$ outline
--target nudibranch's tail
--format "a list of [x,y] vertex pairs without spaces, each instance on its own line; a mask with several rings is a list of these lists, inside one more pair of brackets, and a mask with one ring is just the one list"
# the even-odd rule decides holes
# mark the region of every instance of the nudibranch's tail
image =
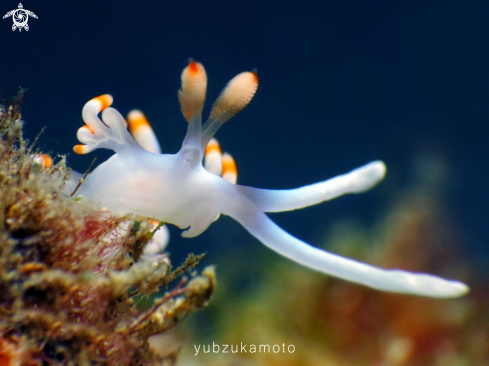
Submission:
[[[189,65],[183,70],[181,77],[182,83],[178,95],[181,106],[181,110],[188,123],[187,133],[183,143],[182,148],[196,148],[200,150],[200,142],[202,127],[202,111],[205,100],[207,84],[207,76],[203,65],[190,59]],[[200,156],[201,161],[202,156]]]
[[137,110],[132,110],[127,116],[129,130],[134,138],[139,144],[142,148],[150,152],[157,154],[161,154],[161,149],[158,141],[155,135],[151,126],[145,116],[141,111]]
[[350,193],[359,193],[370,189],[385,177],[386,169],[385,164],[381,161],[374,161],[350,172],[325,181],[294,189],[286,190],[275,190],[261,189],[238,185],[236,188],[258,206],[263,212],[276,212],[294,210],[313,205],[336,198],[342,195]]
[[461,282],[443,279],[435,276],[421,273],[414,273],[398,270],[387,270],[379,268],[318,249],[294,237],[283,230],[267,217],[254,203],[237,191],[227,191],[230,193],[222,203],[222,213],[229,215],[240,223],[254,236],[264,244],[273,250],[290,259],[307,267],[350,281],[380,290],[385,291],[439,298],[451,298],[461,296],[468,292],[468,287]]
[[[123,118],[117,110],[108,107],[112,104],[113,98],[107,94],[95,98],[86,103],[82,111],[82,117],[86,124],[78,130],[77,135],[78,140],[86,145],[76,145],[73,150],[79,154],[85,154],[99,148],[104,148],[113,150],[117,153],[121,153],[128,148],[139,148],[139,146],[128,132]],[[102,120],[98,119],[98,115],[102,111]]]
[[235,162],[231,155],[227,153],[222,154],[218,141],[213,137],[209,142],[205,150],[204,163],[204,168],[211,173],[221,177],[225,180],[232,184],[236,184],[237,180],[237,170]]
[[243,72],[231,79],[227,85],[222,91],[220,95],[213,105],[210,116],[206,123],[202,126],[202,147],[204,150],[208,143],[222,125],[249,104],[251,100],[256,92],[258,85],[258,78],[256,72]]

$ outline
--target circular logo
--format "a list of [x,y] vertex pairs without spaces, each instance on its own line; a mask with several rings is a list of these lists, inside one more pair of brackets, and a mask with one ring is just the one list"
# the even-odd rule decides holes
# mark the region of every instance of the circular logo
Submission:
[[13,14],[13,21],[16,26],[20,28],[25,26],[27,24],[28,20],[28,13],[23,9],[17,9]]

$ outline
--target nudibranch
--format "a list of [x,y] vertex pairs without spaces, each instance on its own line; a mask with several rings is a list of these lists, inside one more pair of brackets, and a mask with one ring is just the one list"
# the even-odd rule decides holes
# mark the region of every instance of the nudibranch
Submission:
[[[228,215],[238,222],[267,247],[296,262],[312,269],[379,290],[441,298],[461,297],[469,288],[463,283],[422,273],[412,273],[395,269],[382,269],[318,249],[294,237],[275,224],[265,213],[293,210],[316,204],[350,193],[359,193],[368,190],[384,178],[386,168],[382,161],[374,161],[348,173],[325,181],[290,190],[268,190],[233,184],[236,178],[236,170],[231,157],[223,157],[229,168],[227,177],[221,176],[221,167],[212,156],[213,136],[224,123],[241,110],[251,101],[258,87],[258,78],[255,72],[244,72],[231,79],[214,103],[208,120],[203,124],[201,117],[206,94],[207,78],[203,65],[191,60],[181,75],[181,88],[178,95],[182,113],[189,125],[180,151],[173,155],[160,153],[160,147],[143,115],[136,111],[129,115],[130,126],[134,139],[127,129],[125,120],[118,111],[110,107],[113,101],[110,95],[99,96],[86,103],[82,112],[82,117],[86,124],[78,130],[77,136],[82,145],[76,145],[73,150],[81,155],[102,147],[112,150],[116,153],[87,176],[77,193],[118,215],[137,214],[178,226],[184,230],[181,236],[189,238],[197,236],[207,229],[221,214]],[[207,147],[209,159],[206,170],[202,163]]]

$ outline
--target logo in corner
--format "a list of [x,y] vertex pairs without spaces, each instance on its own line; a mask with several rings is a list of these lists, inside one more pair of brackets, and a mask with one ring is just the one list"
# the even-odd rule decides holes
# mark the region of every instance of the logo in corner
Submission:
[[27,23],[28,21],[29,16],[30,16],[37,19],[37,15],[32,12],[28,10],[24,9],[22,3],[19,3],[18,8],[9,12],[3,16],[3,19],[12,16],[13,20],[13,24],[12,29],[14,31],[18,28],[20,33],[23,27],[27,32],[29,29],[29,27]]

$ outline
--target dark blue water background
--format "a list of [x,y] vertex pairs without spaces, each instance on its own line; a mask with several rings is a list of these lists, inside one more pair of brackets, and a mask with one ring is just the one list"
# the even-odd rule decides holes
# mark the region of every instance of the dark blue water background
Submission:
[[[0,20],[0,97],[5,98],[14,94],[19,86],[28,88],[23,108],[26,137],[33,139],[43,126],[49,126],[41,141],[41,147],[52,154],[68,154],[69,165],[83,172],[96,154],[101,162],[111,154],[99,152],[79,157],[72,152],[77,130],[82,124],[81,109],[86,101],[102,93],[111,93],[115,99],[114,107],[124,114],[134,107],[143,110],[151,121],[165,152],[178,152],[187,126],[180,113],[176,95],[181,71],[191,56],[205,65],[209,79],[207,111],[224,84],[238,72],[258,68],[260,87],[252,103],[218,132],[222,148],[232,153],[238,163],[240,184],[271,188],[290,188],[318,181],[345,172],[376,159],[383,159],[390,170],[384,182],[368,194],[345,197],[313,208],[272,216],[280,225],[304,240],[314,243],[328,224],[337,219],[352,217],[367,224],[373,223],[395,194],[412,180],[413,157],[434,153],[442,155],[451,169],[448,178],[448,203],[465,238],[466,253],[473,258],[486,258],[489,254],[489,156],[488,152],[489,122],[489,2],[480,0],[466,1],[226,1],[27,1],[22,4],[40,18],[29,20],[30,31],[11,31],[12,18]],[[188,240],[177,239],[177,230],[172,231],[171,252],[178,256],[190,252],[209,251],[210,261],[222,246],[249,245],[248,234],[229,219],[222,219],[199,238]],[[17,1],[3,0],[0,4],[0,15],[18,7]]]

